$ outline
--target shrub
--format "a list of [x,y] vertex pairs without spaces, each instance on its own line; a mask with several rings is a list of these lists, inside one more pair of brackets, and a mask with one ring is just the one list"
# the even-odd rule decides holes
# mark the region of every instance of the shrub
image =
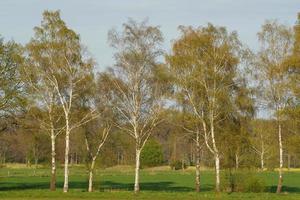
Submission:
[[141,165],[142,167],[146,166],[148,167],[152,167],[161,165],[163,162],[163,153],[161,145],[156,141],[154,139],[150,139],[145,145],[141,153]]
[[258,177],[252,172],[248,170],[232,170],[230,171],[226,171],[223,178],[222,185],[222,190],[228,192],[263,192],[265,189],[265,184],[263,180]]
[[256,176],[250,176],[246,181],[246,185],[245,192],[254,192],[258,193],[260,192],[264,192],[266,187],[265,184],[265,182],[261,179]]

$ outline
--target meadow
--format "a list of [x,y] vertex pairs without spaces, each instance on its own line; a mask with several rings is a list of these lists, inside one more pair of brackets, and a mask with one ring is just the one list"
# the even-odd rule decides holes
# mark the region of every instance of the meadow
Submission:
[[149,199],[153,200],[160,199],[270,199],[274,200],[279,199],[300,199],[300,171],[294,170],[284,172],[284,184],[283,193],[279,195],[275,193],[277,181],[277,171],[270,171],[258,172],[257,175],[264,180],[266,187],[265,191],[261,193],[248,193],[232,192],[234,193],[223,192],[218,194],[214,192],[214,172],[208,169],[202,170],[201,183],[201,193],[194,193],[194,172],[192,168],[185,170],[172,171],[168,167],[164,167],[145,169],[141,170],[141,191],[138,195],[133,193],[133,186],[134,174],[132,168],[124,166],[97,170],[94,185],[94,192],[90,193],[87,192],[87,175],[84,166],[72,166],[70,169],[70,191],[66,194],[62,192],[63,178],[63,173],[62,168],[58,168],[57,185],[57,191],[53,192],[49,191],[49,169],[44,167],[34,168],[28,168],[24,166],[11,166],[0,168],[0,199],[18,199],[22,200],[55,199],[127,199]]

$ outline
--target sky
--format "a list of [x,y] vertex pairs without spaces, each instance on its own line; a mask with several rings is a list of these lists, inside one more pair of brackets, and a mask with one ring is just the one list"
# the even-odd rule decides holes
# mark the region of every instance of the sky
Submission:
[[40,25],[43,10],[60,10],[62,18],[68,26],[80,34],[82,42],[87,47],[89,52],[95,59],[97,63],[97,70],[103,70],[108,66],[113,65],[113,50],[109,45],[107,41],[107,33],[112,27],[121,30],[123,24],[130,18],[139,21],[148,18],[151,25],[160,26],[165,39],[164,45],[164,49],[169,52],[173,40],[179,37],[178,25],[204,26],[209,22],[219,26],[225,26],[231,31],[237,31],[241,40],[251,48],[255,50],[258,46],[256,34],[266,19],[277,19],[282,23],[292,26],[296,22],[297,14],[300,10],[300,0],[191,0],[106,0],[108,1],[100,0],[0,0],[0,34],[6,41],[12,39],[22,44],[26,44],[33,35],[33,27]]

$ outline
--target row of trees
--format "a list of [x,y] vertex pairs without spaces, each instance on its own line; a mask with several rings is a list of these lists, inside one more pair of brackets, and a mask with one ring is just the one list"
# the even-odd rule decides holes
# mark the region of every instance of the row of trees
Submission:
[[[179,26],[181,36],[172,43],[171,53],[165,53],[162,48],[163,37],[159,27],[148,25],[146,21],[140,23],[130,20],[123,26],[123,31],[111,30],[108,34],[109,43],[114,50],[115,65],[102,72],[94,73],[95,62],[88,54],[85,47],[81,44],[79,35],[69,28],[61,18],[59,11],[45,11],[41,25],[34,28],[35,34],[24,47],[13,42],[0,41],[1,87],[0,107],[2,118],[2,152],[7,152],[6,138],[15,132],[26,133],[23,138],[29,138],[37,133],[48,135],[47,140],[35,139],[32,153],[38,162],[40,144],[48,143],[51,154],[51,191],[56,189],[57,148],[64,147],[64,192],[68,192],[70,151],[70,141],[80,134],[77,144],[85,149],[84,162],[88,164],[89,180],[88,192],[93,190],[93,174],[97,159],[109,137],[116,138],[124,132],[132,139],[128,144],[131,152],[135,151],[135,178],[134,191],[139,192],[139,176],[141,152],[149,139],[154,136],[164,147],[171,140],[175,147],[163,148],[166,155],[172,148],[172,158],[176,161],[176,138],[184,138],[184,145],[191,144],[196,170],[196,191],[200,191],[200,165],[209,164],[204,162],[204,158],[214,159],[216,191],[220,192],[220,168],[240,167],[243,162],[246,167],[252,166],[242,157],[259,157],[261,169],[264,169],[266,157],[277,153],[279,174],[277,192],[281,193],[284,159],[284,151],[293,152],[296,159],[299,136],[299,106],[300,22],[293,29],[274,21],[266,21],[258,35],[261,49],[256,54],[240,41],[236,32],[230,32],[224,27],[218,27],[211,24],[198,28]],[[268,120],[255,119],[257,111],[265,108],[264,114],[268,114]],[[58,138],[64,138],[64,144],[57,145]],[[276,130],[277,143],[271,142]],[[186,148],[182,148],[180,152],[186,152]]]

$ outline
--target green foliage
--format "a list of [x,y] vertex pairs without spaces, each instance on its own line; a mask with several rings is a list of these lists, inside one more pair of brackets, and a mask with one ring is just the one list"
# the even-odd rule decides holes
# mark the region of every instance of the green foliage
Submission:
[[141,153],[141,165],[142,167],[146,166],[149,167],[158,166],[162,164],[163,162],[163,154],[162,147],[156,140],[152,139],[146,143],[144,148]]
[[245,180],[247,181],[246,188],[245,192],[264,192],[266,187],[265,186],[265,182],[261,179],[256,176],[252,176]]
[[264,180],[263,180],[257,176],[252,172],[248,170],[231,170],[225,172],[222,183],[222,187],[223,191],[230,192],[256,192],[256,193],[260,192],[264,192],[266,188],[266,184],[265,184]]
[[23,64],[24,59],[23,54],[22,47],[18,44],[13,41],[4,42],[4,39],[0,36],[0,110],[1,108],[0,116],[6,116],[19,110],[23,108],[26,104],[26,99],[23,93],[22,88],[22,84],[20,80],[20,76],[19,69]]

